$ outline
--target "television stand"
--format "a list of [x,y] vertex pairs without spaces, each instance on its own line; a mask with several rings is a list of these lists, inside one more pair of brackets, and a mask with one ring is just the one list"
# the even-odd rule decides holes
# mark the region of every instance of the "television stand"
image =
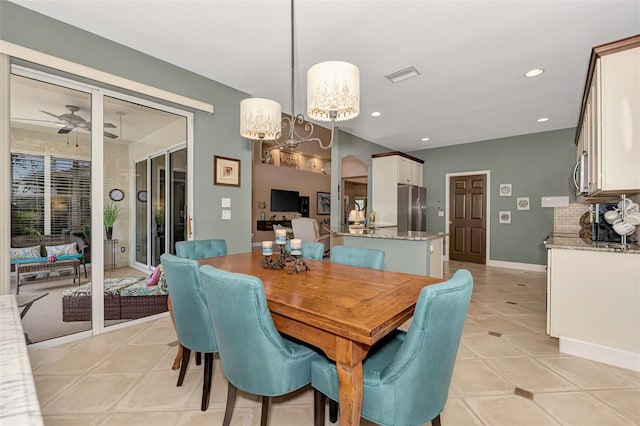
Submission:
[[258,220],[256,229],[259,231],[272,231],[274,225],[279,225],[287,228],[291,228],[291,220]]

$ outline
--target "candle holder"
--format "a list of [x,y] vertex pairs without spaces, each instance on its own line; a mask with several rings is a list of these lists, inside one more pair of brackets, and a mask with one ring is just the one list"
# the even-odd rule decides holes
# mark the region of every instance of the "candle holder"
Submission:
[[260,264],[263,268],[276,270],[277,269],[284,269],[289,274],[310,271],[310,269],[304,260],[300,257],[291,254],[286,248],[285,244],[276,244],[279,248],[278,256],[274,258],[269,255],[265,255]]

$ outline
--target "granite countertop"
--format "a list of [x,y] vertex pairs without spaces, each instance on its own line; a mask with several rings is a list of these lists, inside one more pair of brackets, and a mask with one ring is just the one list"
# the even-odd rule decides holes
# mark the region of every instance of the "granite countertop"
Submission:
[[336,235],[347,236],[352,236],[370,238],[393,239],[400,240],[423,241],[433,240],[442,238],[447,234],[441,233],[433,233],[417,231],[412,231],[398,232],[396,227],[384,228],[356,228],[343,226],[339,228],[332,228],[332,230]]
[[16,300],[13,295],[2,295],[0,299],[0,425],[26,425],[39,426],[43,423],[23,330]]
[[568,249],[590,251],[610,252],[621,253],[640,254],[640,245],[636,244],[630,244],[624,247],[619,243],[609,242],[594,242],[589,240],[585,240],[575,235],[550,235],[544,242],[547,249],[555,248],[556,249]]

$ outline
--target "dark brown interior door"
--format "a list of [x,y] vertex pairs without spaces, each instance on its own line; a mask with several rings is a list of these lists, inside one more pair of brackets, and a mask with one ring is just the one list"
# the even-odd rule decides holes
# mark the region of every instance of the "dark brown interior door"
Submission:
[[449,259],[485,264],[486,262],[486,175],[470,175],[466,176],[456,176],[450,178],[450,230]]

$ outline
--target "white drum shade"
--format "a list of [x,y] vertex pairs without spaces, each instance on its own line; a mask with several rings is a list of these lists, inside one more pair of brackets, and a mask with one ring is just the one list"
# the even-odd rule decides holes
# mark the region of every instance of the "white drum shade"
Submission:
[[359,115],[360,106],[359,97],[359,71],[357,67],[350,63],[339,61],[329,61],[316,64],[307,71],[307,114],[309,118],[319,121],[343,121],[355,118]]
[[260,98],[249,98],[241,101],[240,108],[240,132],[241,136],[254,140],[276,140],[282,131],[281,126],[281,105],[277,102],[268,99]]

